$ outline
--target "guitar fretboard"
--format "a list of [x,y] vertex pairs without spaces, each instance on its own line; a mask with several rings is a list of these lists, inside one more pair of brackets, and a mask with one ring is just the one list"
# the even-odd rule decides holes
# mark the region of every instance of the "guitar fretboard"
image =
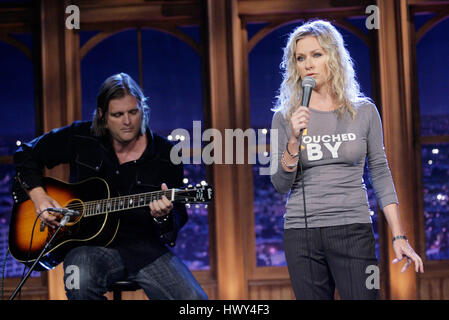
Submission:
[[182,190],[170,189],[168,190],[137,194],[126,196],[116,197],[108,199],[98,200],[85,202],[84,213],[85,217],[104,214],[111,212],[123,211],[124,210],[148,206],[150,202],[161,199],[164,194],[170,201],[175,201],[182,196],[180,194]]

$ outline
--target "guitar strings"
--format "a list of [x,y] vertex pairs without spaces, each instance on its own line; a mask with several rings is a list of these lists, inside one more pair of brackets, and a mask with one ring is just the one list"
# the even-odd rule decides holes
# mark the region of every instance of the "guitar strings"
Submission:
[[[171,196],[173,188],[168,190],[151,192],[149,193],[143,193],[131,195],[121,196],[108,199],[97,200],[93,200],[85,202],[79,203],[80,202],[68,204],[65,208],[76,211],[81,211],[87,208],[93,208],[97,207],[102,201],[104,203],[100,207],[102,210],[104,205],[109,202],[109,207],[103,209],[107,209],[110,211],[108,212],[124,210],[120,207],[115,210],[111,210],[111,207],[116,207],[120,202],[123,207],[129,201],[123,201],[127,198],[143,199],[146,201],[152,198],[160,197],[164,195],[167,196]],[[183,194],[192,192],[192,190],[186,190],[176,189],[175,199],[184,198],[182,195]],[[97,212],[93,212],[91,215],[95,214]],[[130,203],[134,204],[134,200]]]

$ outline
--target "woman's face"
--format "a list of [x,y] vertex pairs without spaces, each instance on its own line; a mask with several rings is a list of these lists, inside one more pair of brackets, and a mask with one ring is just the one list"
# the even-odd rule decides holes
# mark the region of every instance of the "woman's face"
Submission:
[[327,84],[328,73],[327,66],[327,61],[328,57],[327,54],[321,46],[315,36],[307,36],[302,39],[297,41],[296,48],[295,56],[297,69],[302,80],[305,76],[310,76],[314,78],[316,82],[315,90]]

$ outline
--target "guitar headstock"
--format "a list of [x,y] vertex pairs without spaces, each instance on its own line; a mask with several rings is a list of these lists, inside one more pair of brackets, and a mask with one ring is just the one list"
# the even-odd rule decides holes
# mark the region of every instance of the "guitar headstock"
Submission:
[[189,186],[183,189],[177,189],[175,196],[175,202],[178,202],[187,204],[191,204],[208,203],[212,200],[213,196],[213,188],[208,185],[199,185],[195,186]]

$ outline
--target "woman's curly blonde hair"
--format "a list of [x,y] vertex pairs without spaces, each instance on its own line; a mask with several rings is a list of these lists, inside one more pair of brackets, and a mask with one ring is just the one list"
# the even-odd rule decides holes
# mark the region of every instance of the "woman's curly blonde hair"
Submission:
[[280,66],[283,71],[283,80],[280,87],[275,107],[271,110],[282,112],[285,118],[289,121],[293,112],[299,107],[299,102],[302,95],[301,79],[296,66],[296,45],[298,41],[308,36],[312,36],[316,37],[319,43],[328,56],[327,62],[328,76],[328,80],[331,90],[334,94],[339,107],[336,111],[340,117],[347,111],[354,118],[356,113],[355,106],[362,102],[370,102],[371,100],[363,95],[360,91],[360,86],[356,79],[352,60],[349,53],[345,47],[343,39],[341,35],[333,25],[327,21],[321,20],[315,20],[306,23],[298,27],[290,34],[286,47],[284,48],[283,59]]

